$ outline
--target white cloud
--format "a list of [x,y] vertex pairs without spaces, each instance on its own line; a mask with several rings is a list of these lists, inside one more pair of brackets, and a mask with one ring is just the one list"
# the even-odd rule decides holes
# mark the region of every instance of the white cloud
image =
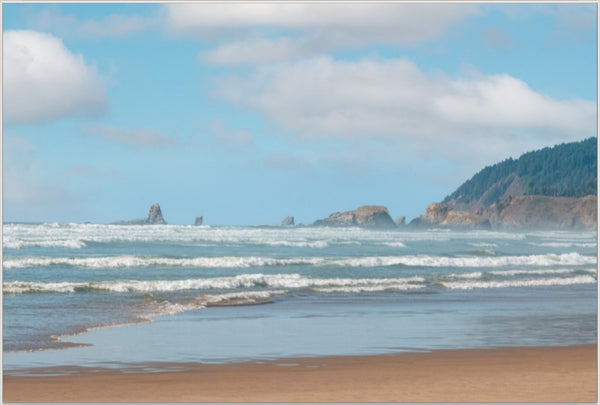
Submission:
[[139,128],[131,130],[110,126],[97,125],[89,127],[89,133],[96,136],[107,139],[112,140],[132,146],[139,147],[160,147],[174,145],[175,141],[170,137],[164,134],[145,128]]
[[228,3],[172,4],[167,6],[167,24],[172,30],[200,34],[209,34],[214,31],[249,29],[256,27],[272,27],[292,30],[309,29],[321,29],[329,33],[342,33],[356,40],[363,35],[370,36],[361,40],[371,41],[374,37],[403,43],[433,38],[441,34],[448,26],[457,22],[467,15],[477,12],[472,5],[443,4],[360,3]]
[[152,16],[112,14],[98,19],[80,19],[72,14],[62,14],[52,8],[46,8],[38,12],[34,8],[27,14],[26,18],[28,25],[39,31],[52,32],[62,38],[75,38],[79,39],[86,38],[114,38],[143,32],[148,30],[157,28],[160,21],[157,17]]
[[473,80],[451,80],[446,92],[436,97],[434,103],[440,115],[452,122],[464,125],[473,125],[492,126],[498,128],[513,128],[536,129],[578,134],[593,134],[595,128],[596,114],[596,106],[594,102],[580,99],[566,100],[556,100],[536,92],[529,88],[525,82],[505,74],[477,78]]
[[[173,33],[189,35],[204,40],[219,40],[225,42],[202,56],[205,61],[218,64],[255,63],[286,58],[298,54],[374,44],[413,44],[438,37],[450,27],[467,17],[478,13],[477,6],[464,4],[366,3],[224,3],[178,4],[167,5],[166,29]],[[247,39],[237,40],[240,36]]]
[[105,111],[107,107],[106,95],[101,79],[94,69],[87,64],[82,56],[74,54],[68,50],[60,39],[49,34],[27,30],[22,31],[6,31],[3,36],[3,111],[5,120],[10,123],[41,123],[67,117],[96,115]]
[[267,39],[260,37],[254,37],[231,43],[224,44],[213,50],[205,52],[200,55],[200,60],[208,63],[220,65],[257,64],[261,64],[279,60],[283,60],[297,57],[312,53],[316,47],[311,41],[299,41],[288,38]]
[[575,140],[594,135],[596,126],[596,104],[587,100],[557,100],[536,92],[528,87],[526,83],[508,75],[487,75],[475,74],[457,79],[439,73],[425,74],[409,60],[364,59],[357,61],[339,61],[325,56],[295,62],[274,64],[258,68],[253,74],[223,80],[213,96],[232,102],[239,107],[252,110],[299,137],[322,137],[333,136],[353,142],[358,140],[384,143],[403,150],[427,155],[432,154],[454,159],[472,156],[474,151],[483,159],[503,158],[558,141]]

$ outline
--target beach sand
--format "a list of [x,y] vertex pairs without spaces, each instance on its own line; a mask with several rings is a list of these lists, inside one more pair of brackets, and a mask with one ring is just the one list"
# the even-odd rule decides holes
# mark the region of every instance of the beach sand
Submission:
[[192,364],[170,364],[182,367],[182,371],[138,372],[126,372],[114,370],[88,370],[65,376],[46,376],[38,377],[4,376],[3,399],[8,402],[59,401],[136,401],[253,402],[283,401],[288,402],[333,401],[352,402],[390,402],[394,401],[413,402],[531,402],[597,402],[597,345],[580,345],[566,347],[505,348],[493,349],[439,350],[431,352],[368,356],[326,357],[286,359],[262,362],[212,365]]

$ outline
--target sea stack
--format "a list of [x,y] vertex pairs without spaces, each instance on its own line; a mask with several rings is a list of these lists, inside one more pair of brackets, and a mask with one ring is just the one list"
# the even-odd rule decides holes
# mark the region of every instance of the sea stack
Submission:
[[395,222],[397,226],[402,226],[406,225],[406,217],[404,216],[400,216],[402,217],[397,218]]
[[388,228],[386,229],[396,228],[396,224],[390,216],[386,207],[382,206],[362,206],[353,211],[337,212],[333,213],[327,218],[315,221],[314,226],[321,226],[342,227],[355,226],[369,228]]
[[293,216],[288,216],[281,222],[281,226],[284,227],[296,226],[295,225],[295,221]]
[[163,225],[167,224],[167,223],[162,216],[162,212],[158,203],[151,205],[147,218],[143,219],[137,219],[126,221],[119,221],[112,223],[119,225],[149,225],[158,224]]
[[161,208],[160,207],[158,203],[154,203],[150,208],[148,216],[145,221],[146,224],[166,224],[166,222],[162,216]]
[[203,224],[203,216],[197,216],[195,219],[194,225],[197,226],[199,226]]

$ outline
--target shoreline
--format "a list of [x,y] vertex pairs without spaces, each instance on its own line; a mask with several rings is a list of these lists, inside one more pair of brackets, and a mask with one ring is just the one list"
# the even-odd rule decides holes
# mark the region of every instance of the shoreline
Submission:
[[252,402],[309,402],[313,401],[380,402],[597,402],[597,344],[569,346],[537,347],[509,347],[486,349],[451,349],[376,355],[311,357],[305,358],[283,358],[275,360],[218,364],[176,363],[147,363],[147,372],[126,369],[92,369],[73,367],[58,367],[53,370],[65,372],[70,371],[69,375],[25,376],[3,375],[3,400],[9,402],[65,401],[74,402],[139,401]]

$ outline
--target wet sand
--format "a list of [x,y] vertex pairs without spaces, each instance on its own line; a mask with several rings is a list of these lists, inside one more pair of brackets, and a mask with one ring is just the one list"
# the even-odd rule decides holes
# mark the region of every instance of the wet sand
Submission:
[[211,365],[195,364],[161,364],[160,367],[179,367],[180,371],[138,372],[126,372],[122,370],[80,369],[71,375],[34,377],[4,376],[3,397],[4,402],[67,401],[83,402],[128,401],[148,402],[152,401],[261,402],[279,401],[290,402],[331,401],[356,402],[419,402],[597,402],[597,345],[580,345],[566,347],[507,348],[491,349],[441,350],[425,353],[412,353],[385,355],[284,359],[264,362]]

